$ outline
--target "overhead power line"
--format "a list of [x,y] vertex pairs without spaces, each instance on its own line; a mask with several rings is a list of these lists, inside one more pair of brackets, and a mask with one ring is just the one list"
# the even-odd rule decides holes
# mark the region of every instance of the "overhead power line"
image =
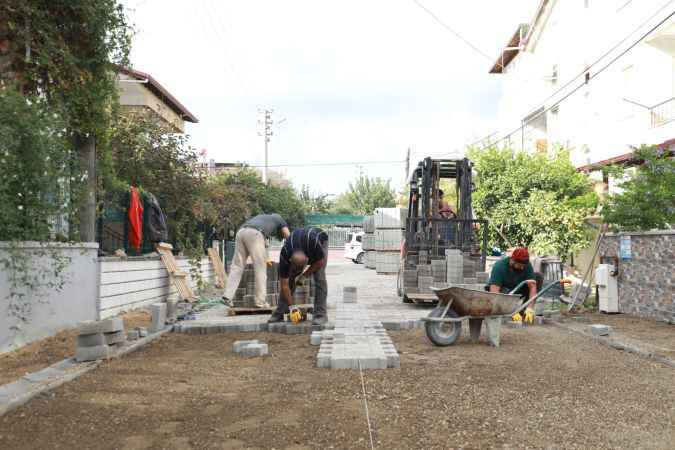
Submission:
[[493,59],[486,53],[479,48],[448,25],[443,21],[433,12],[426,7],[417,0],[412,0],[417,6],[423,10],[428,14],[440,25],[468,46],[485,58],[490,61]]
[[[405,160],[393,160],[391,161],[363,161],[341,162],[312,163],[290,163],[271,165],[267,165],[268,168],[300,167],[320,167],[349,166],[372,165],[402,164],[406,162]],[[264,168],[264,165],[251,165],[247,167],[258,168]]]

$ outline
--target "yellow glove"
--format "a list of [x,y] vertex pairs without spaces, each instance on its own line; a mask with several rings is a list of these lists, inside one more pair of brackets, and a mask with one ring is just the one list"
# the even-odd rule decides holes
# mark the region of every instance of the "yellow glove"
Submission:
[[302,319],[302,314],[299,308],[295,307],[296,306],[291,306],[290,308],[289,317],[292,323],[296,324],[300,322]]
[[267,260],[266,263],[267,267],[272,267],[273,265],[273,261],[271,260]]
[[512,316],[512,321],[517,322],[522,322],[522,315],[521,317],[520,313],[517,313]]
[[535,313],[533,308],[529,307],[525,310],[524,322],[527,323],[532,324],[534,321]]

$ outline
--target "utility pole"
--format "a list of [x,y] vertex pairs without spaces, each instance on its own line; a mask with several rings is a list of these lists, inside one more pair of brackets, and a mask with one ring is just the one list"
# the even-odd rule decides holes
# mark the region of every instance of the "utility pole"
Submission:
[[407,184],[409,175],[410,159],[410,147],[408,147],[407,152],[405,169],[404,186]]
[[270,139],[273,134],[271,127],[273,123],[272,118],[273,109],[263,109],[258,111],[264,114],[263,123],[263,131],[258,133],[263,136],[264,142],[264,160],[263,179],[263,183],[267,184],[268,178],[268,146]]

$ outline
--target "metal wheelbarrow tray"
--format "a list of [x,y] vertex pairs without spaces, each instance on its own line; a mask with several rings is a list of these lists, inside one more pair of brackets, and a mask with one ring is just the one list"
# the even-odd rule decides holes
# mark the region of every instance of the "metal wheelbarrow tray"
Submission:
[[[446,346],[454,344],[461,332],[461,321],[468,318],[472,342],[478,342],[483,322],[485,322],[488,341],[495,347],[499,347],[502,317],[511,316],[523,310],[531,303],[535,301],[554,286],[571,282],[564,279],[547,284],[536,296],[525,303],[519,295],[496,293],[453,286],[442,288],[431,288],[439,299],[438,306],[424,319],[426,334],[435,345]],[[534,280],[524,280],[510,292],[517,292],[519,288],[527,283],[534,283]]]

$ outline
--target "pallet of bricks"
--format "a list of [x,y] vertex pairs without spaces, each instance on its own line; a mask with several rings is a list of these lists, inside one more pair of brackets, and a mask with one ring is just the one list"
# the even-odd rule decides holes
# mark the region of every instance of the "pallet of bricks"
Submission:
[[375,210],[374,219],[375,230],[376,272],[379,274],[394,274],[398,273],[400,265],[400,250],[404,232],[407,210],[403,208],[379,208]]
[[376,256],[375,233],[375,229],[374,216],[370,215],[365,217],[363,223],[364,234],[362,242],[362,247],[365,253],[364,266],[368,269],[376,269]]
[[488,274],[482,270],[480,256],[476,256],[465,253],[458,249],[445,249],[445,256],[430,255],[427,250],[420,250],[415,253],[410,253],[406,256],[403,276],[404,294],[412,298],[417,294],[429,295],[434,293],[430,287],[444,287],[452,285],[473,289],[482,289],[488,280]]
[[[247,264],[244,270],[241,281],[233,299],[233,308],[255,308],[255,273],[252,264]],[[278,263],[274,262],[272,265],[267,267],[267,302],[272,306],[276,306],[280,290],[278,274]],[[297,286],[294,293],[294,300],[295,304],[312,304],[315,296],[315,284],[311,277],[308,285],[301,286]]]

